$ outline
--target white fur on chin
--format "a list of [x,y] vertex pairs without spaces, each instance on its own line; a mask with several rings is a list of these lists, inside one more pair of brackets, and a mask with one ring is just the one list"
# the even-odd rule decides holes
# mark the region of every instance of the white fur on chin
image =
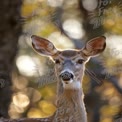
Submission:
[[64,89],[81,89],[81,85],[80,81],[72,81],[74,80],[68,82],[70,83],[67,84],[63,81],[62,80],[63,84]]

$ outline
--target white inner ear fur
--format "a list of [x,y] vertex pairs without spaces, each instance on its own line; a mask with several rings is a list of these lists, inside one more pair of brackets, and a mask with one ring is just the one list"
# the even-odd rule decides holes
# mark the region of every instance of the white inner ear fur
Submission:
[[47,48],[50,50],[54,49],[53,48],[53,45],[50,43],[49,43]]

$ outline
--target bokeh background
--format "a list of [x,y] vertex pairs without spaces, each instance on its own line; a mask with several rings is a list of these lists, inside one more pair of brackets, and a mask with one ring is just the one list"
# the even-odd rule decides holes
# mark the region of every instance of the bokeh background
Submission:
[[[54,64],[49,58],[39,55],[32,49],[30,36],[34,34],[40,36],[49,40],[54,43],[55,46],[60,49],[81,49],[86,42],[95,37],[103,35],[106,36],[106,41],[107,45],[106,49],[103,54],[90,60],[86,67],[87,69],[85,76],[83,80],[83,88],[85,96],[85,104],[88,115],[89,122],[114,122],[117,118],[122,117],[122,26],[122,2],[118,0],[23,0],[21,8],[21,18],[18,20],[22,28],[22,32],[19,37],[18,44],[18,53],[16,57],[15,64],[12,73],[13,87],[12,85],[13,93],[12,99],[9,110],[9,114],[11,118],[22,118],[20,117],[36,118],[41,117],[41,118],[53,115],[56,109],[56,80],[54,72]],[[100,86],[99,81],[102,81]]]

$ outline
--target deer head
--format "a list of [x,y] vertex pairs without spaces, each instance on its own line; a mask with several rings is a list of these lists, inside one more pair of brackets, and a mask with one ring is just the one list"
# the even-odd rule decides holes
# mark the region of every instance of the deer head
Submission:
[[106,38],[103,36],[97,37],[87,42],[85,46],[80,50],[73,49],[69,50],[60,50],[55,47],[52,42],[51,42],[46,39],[34,35],[31,37],[32,41],[32,45],[35,51],[42,55],[50,57],[54,61],[55,65],[55,72],[59,80],[59,81],[63,83],[63,88],[66,89],[80,89],[81,87],[81,81],[84,73],[85,65],[89,60],[92,57],[94,57],[98,55],[103,52],[106,46],[106,41],[105,43]]

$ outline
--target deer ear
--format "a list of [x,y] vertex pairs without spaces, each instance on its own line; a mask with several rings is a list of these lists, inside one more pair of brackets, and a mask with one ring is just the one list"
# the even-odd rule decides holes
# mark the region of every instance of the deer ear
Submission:
[[56,54],[58,51],[55,47],[52,42],[51,42],[46,39],[39,37],[35,35],[34,35],[32,36],[31,37],[32,41],[32,45],[35,51],[39,53],[40,54],[48,56],[52,56]]
[[103,52],[106,46],[106,41],[105,43],[106,37],[102,36],[100,37],[98,37],[94,38],[86,43],[85,47],[82,49],[82,53],[83,52],[85,56],[96,56]]

